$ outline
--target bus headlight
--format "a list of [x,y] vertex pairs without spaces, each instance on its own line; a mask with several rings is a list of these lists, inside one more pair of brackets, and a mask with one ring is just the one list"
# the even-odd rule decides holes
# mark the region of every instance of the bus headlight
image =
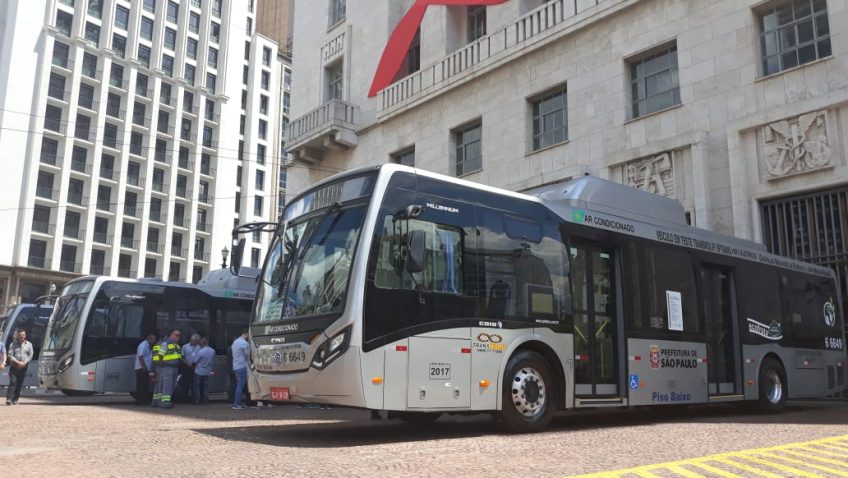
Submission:
[[319,370],[323,369],[342,354],[348,347],[350,339],[351,326],[343,330],[322,344],[316,351],[312,361],[312,366]]
[[74,355],[71,355],[66,358],[60,362],[57,369],[58,373],[62,373],[66,370],[72,365],[74,357]]

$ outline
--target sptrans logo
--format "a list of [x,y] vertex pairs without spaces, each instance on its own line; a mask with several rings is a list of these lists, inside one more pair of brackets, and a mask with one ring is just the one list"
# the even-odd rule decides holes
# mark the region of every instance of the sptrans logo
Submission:
[[829,300],[831,301],[825,302],[824,306],[823,311],[824,320],[827,326],[832,327],[836,324],[836,315],[835,308],[833,303],[833,299]]
[[399,72],[409,49],[421,24],[427,8],[431,6],[479,6],[496,5],[504,3],[509,0],[417,0],[397,25],[389,38],[379,62],[368,96],[373,98],[381,90],[393,83]]

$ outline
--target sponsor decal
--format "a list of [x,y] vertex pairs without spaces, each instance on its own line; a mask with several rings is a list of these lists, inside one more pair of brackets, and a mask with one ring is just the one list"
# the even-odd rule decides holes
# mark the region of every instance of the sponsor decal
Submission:
[[274,337],[269,341],[274,344],[281,344],[286,342],[286,338],[284,337]]
[[700,362],[697,350],[660,347],[652,344],[649,349],[649,360],[652,369],[668,368],[671,369],[682,369],[697,368]]
[[586,214],[586,210],[574,209],[572,215],[574,221],[577,222],[584,222]]
[[506,347],[503,341],[503,337],[498,334],[482,332],[477,335],[476,339],[472,344],[476,352],[487,352],[502,353]]
[[649,357],[650,365],[652,369],[656,369],[660,368],[660,360],[659,347],[656,345],[651,345],[649,349]]
[[639,389],[640,386],[639,375],[629,375],[629,385],[631,390],[635,390]]
[[427,202],[429,203],[426,203],[427,208],[439,211],[454,213],[459,213],[459,209],[454,207],[447,206],[431,203]]
[[478,323],[480,327],[502,328],[502,323],[501,321],[495,322],[483,321],[479,321]]
[[836,322],[836,314],[835,309],[832,297],[829,301],[825,302],[823,309],[823,315],[825,323],[830,327],[834,326]]
[[384,49],[376,70],[368,95],[370,97],[375,97],[379,91],[391,85],[395,80],[402,67],[410,47],[421,24],[428,6],[476,6],[495,5],[504,3],[508,0],[416,0],[410,9],[401,19],[391,34]]
[[692,400],[690,393],[680,392],[670,392],[666,393],[662,392],[652,392],[652,401],[656,403],[675,403],[688,402]]
[[292,324],[287,324],[267,326],[265,328],[265,334],[270,334],[290,332],[297,331],[299,326],[296,322]]
[[770,340],[777,341],[782,339],[782,327],[780,323],[774,320],[768,325],[762,323],[748,317],[748,329],[750,333],[763,337]]

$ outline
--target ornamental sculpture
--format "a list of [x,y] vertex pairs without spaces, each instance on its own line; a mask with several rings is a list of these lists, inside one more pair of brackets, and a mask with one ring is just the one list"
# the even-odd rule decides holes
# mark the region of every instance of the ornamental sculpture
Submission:
[[764,165],[771,179],[777,178],[818,169],[829,165],[831,161],[832,151],[827,135],[825,111],[820,111],[802,115],[795,119],[783,120],[767,125],[764,129]]
[[656,156],[636,160],[625,165],[626,171],[627,184],[632,187],[660,195],[670,197],[675,197],[675,190],[673,164],[671,152],[666,152]]

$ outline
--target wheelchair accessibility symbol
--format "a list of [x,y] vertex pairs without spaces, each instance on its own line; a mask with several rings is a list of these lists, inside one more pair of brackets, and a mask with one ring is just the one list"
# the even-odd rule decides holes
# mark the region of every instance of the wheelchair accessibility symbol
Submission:
[[640,384],[638,375],[630,375],[629,378],[629,385],[630,389],[635,390],[639,389]]

